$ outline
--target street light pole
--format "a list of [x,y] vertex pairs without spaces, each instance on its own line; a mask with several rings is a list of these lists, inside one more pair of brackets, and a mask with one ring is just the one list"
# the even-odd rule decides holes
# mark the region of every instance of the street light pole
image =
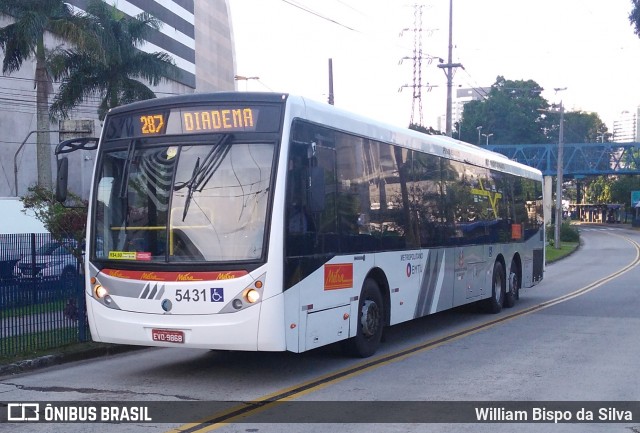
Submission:
[[[559,139],[558,147],[557,166],[556,202],[556,218],[554,230],[554,245],[555,249],[561,249],[560,230],[562,219],[563,210],[562,207],[562,196],[563,174],[563,161],[564,119],[564,106],[561,99],[559,108],[560,114]],[[562,89],[555,89],[556,91],[565,90],[564,88]]]
[[604,143],[607,134],[606,127],[603,126],[603,128],[601,131],[597,131],[599,132],[598,137],[600,142]]
[[481,131],[483,127],[481,126],[479,126],[476,128],[478,132],[478,146],[482,145],[481,144]]
[[254,76],[249,77],[247,76],[235,75],[234,78],[237,81],[245,81],[245,91],[249,90],[248,89],[248,81],[251,80],[259,80],[260,77]]
[[495,134],[492,133],[488,134],[484,134],[483,132],[482,136],[486,137],[486,146],[488,146],[489,142],[489,138]]

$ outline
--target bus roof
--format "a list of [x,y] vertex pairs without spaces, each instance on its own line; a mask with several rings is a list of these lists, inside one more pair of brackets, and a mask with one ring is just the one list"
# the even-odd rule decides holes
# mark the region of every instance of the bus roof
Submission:
[[454,160],[534,179],[542,179],[542,174],[539,170],[512,160],[501,154],[464,142],[442,135],[430,135],[417,131],[388,124],[370,119],[326,104],[300,97],[289,95],[288,100],[294,111],[300,110],[300,117],[361,136],[444,157]]
[[292,118],[299,118],[328,126],[363,137],[385,142],[467,163],[534,179],[541,179],[542,175],[539,170],[508,159],[504,155],[442,135],[430,135],[409,129],[396,126],[372,119],[326,104],[305,97],[283,93],[251,92],[216,92],[179,95],[141,101],[111,109],[110,115],[153,107],[172,106],[176,104],[193,104],[204,103],[218,100],[225,101],[268,103],[288,103]]

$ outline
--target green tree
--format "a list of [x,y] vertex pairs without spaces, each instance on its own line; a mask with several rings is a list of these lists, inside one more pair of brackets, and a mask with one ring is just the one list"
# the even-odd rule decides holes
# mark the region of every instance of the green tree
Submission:
[[[491,143],[496,144],[522,144],[557,143],[559,138],[560,114],[557,106],[551,106],[540,94],[542,88],[533,80],[521,81],[511,81],[499,76],[485,100],[468,102],[464,107],[462,121],[458,128],[462,140],[479,145],[484,143],[481,133],[492,134]],[[564,113],[564,143],[575,143],[596,142],[602,136],[607,134],[607,128],[597,114],[577,111]]]
[[631,191],[640,191],[640,177],[633,175],[619,175],[611,185],[611,195],[612,203],[619,203],[624,205],[628,208],[630,208],[631,202]]
[[478,128],[482,126],[481,133],[492,134],[491,143],[498,144],[541,143],[547,142],[546,131],[550,129],[549,123],[542,110],[548,109],[549,105],[547,101],[539,95],[542,89],[534,80],[522,80],[512,81],[499,76],[493,85],[486,99],[481,101],[472,101],[464,105],[462,120],[459,126],[460,138],[464,141],[481,145],[482,137],[479,144]]
[[[564,118],[564,129],[563,134],[565,143],[593,143],[598,141],[600,136],[608,131],[606,126],[597,113],[590,113],[578,111],[566,112]],[[554,124],[553,129],[550,133],[552,139],[554,134],[559,126],[559,117],[556,125]]]
[[608,176],[598,176],[587,186],[585,194],[585,203],[612,203],[612,190],[613,178]]
[[48,116],[49,96],[52,90],[51,79],[47,71],[46,64],[47,53],[44,40],[45,33],[49,32],[81,47],[85,41],[83,37],[84,20],[72,11],[69,5],[62,0],[0,0],[0,14],[12,17],[14,22],[0,29],[0,47],[4,53],[2,68],[3,74],[10,74],[20,69],[24,61],[34,58],[36,62],[35,75],[37,126],[37,160],[38,184],[49,189],[52,183],[51,162],[51,151],[46,131],[51,129]]
[[86,232],[87,208],[87,202],[74,194],[70,194],[68,207],[55,200],[55,195],[52,190],[39,186],[32,186],[25,195],[21,198],[24,208],[33,212],[36,218],[42,222],[45,227],[56,240],[72,239],[76,240],[76,247],[72,253],[82,262],[82,247]]
[[427,127],[420,125],[412,123],[409,125],[409,129],[424,133],[428,135],[446,135],[442,132],[437,130],[432,127]]
[[640,0],[631,0],[632,5],[632,9],[629,15],[629,19],[631,23],[634,28],[634,32],[640,37]]
[[56,96],[50,110],[52,116],[68,117],[69,111],[89,97],[97,95],[102,99],[98,109],[99,119],[103,119],[110,108],[135,101],[155,98],[153,91],[138,79],[145,80],[154,86],[165,80],[176,78],[177,72],[172,59],[167,53],[162,52],[146,53],[138,49],[150,29],[159,29],[161,24],[159,20],[147,13],[142,13],[134,18],[130,18],[112,6],[100,0],[90,0],[83,16],[90,21],[90,34],[101,48],[100,50],[60,49],[52,56],[51,67],[54,78],[61,80],[60,90]]

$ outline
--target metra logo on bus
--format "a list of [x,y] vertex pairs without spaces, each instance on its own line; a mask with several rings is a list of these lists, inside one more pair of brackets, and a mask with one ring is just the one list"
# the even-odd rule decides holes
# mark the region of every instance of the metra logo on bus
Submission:
[[203,278],[199,278],[197,277],[193,274],[189,272],[190,273],[179,273],[176,278],[176,281],[203,281]]
[[324,268],[324,290],[331,290],[349,288],[353,287],[353,264],[349,263],[350,264],[327,264]]
[[128,275],[127,275],[123,272],[119,270],[106,270],[105,273],[110,276],[112,277],[119,278],[128,278]]

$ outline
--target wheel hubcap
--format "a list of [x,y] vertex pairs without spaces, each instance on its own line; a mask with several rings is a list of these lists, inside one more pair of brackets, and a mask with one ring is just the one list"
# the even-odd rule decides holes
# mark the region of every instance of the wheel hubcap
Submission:
[[518,286],[518,279],[516,273],[511,273],[510,275],[509,288],[511,293],[516,297],[518,296],[519,287]]
[[498,303],[501,301],[502,293],[502,278],[499,274],[495,278],[494,287],[495,299]]
[[380,310],[378,306],[375,302],[370,300],[366,300],[363,305],[362,310],[362,319],[361,317],[362,331],[364,336],[369,337],[375,335],[378,329],[380,316]]

